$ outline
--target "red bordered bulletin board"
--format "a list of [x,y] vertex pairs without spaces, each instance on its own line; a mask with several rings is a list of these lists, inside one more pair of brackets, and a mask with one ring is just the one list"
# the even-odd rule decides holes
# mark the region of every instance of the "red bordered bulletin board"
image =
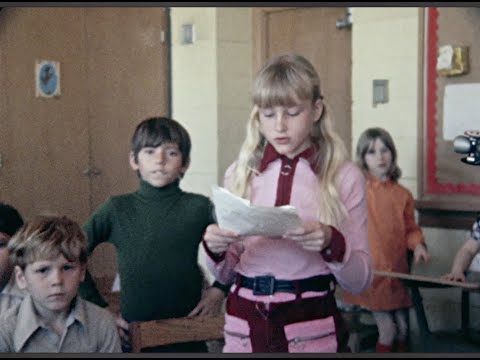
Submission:
[[[472,225],[473,219],[480,210],[480,166],[466,165],[460,161],[461,155],[453,152],[453,142],[444,140],[442,136],[443,118],[443,99],[445,86],[449,84],[474,83],[480,83],[480,43],[478,39],[480,32],[480,8],[432,8],[423,10],[423,44],[422,48],[423,52],[420,57],[423,76],[421,90],[421,102],[423,109],[421,116],[419,160],[419,192],[417,205],[420,215],[420,224],[426,226],[458,228],[468,228]],[[438,47],[447,44],[469,46],[470,71],[464,75],[448,77],[437,75],[436,67]],[[479,118],[478,130],[480,130],[480,113]]]

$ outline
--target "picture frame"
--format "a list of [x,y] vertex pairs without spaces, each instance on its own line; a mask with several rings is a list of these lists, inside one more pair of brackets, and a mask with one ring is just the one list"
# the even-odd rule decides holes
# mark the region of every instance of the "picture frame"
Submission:
[[59,97],[61,93],[61,83],[60,64],[58,61],[44,60],[36,60],[35,67],[35,77],[36,97],[50,98]]

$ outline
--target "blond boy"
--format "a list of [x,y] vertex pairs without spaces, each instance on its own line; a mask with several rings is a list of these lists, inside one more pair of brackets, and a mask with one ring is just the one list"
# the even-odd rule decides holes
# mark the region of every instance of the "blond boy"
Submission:
[[40,216],[25,225],[13,236],[8,245],[9,256],[14,266],[15,276],[19,288],[27,290],[28,294],[21,303],[11,308],[0,316],[0,352],[121,352],[121,346],[114,318],[108,311],[86,301],[77,296],[79,286],[85,277],[87,254],[87,241],[84,233],[79,225],[66,217]]

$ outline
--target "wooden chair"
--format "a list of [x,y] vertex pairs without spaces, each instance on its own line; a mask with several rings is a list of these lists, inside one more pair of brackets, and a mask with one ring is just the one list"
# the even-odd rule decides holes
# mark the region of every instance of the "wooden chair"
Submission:
[[[357,353],[366,351],[375,347],[378,335],[377,327],[375,323],[366,323],[363,319],[372,316],[369,311],[358,306],[348,306],[342,303],[339,307],[349,332],[349,338],[348,345],[353,353]],[[336,291],[335,295],[339,301],[343,299],[343,290],[339,287]]]
[[224,315],[223,313],[214,317],[175,318],[171,319],[146,321],[142,322],[132,322],[129,327],[130,334],[133,353],[139,353],[144,348],[185,342],[218,340],[224,338],[223,328],[224,328]]

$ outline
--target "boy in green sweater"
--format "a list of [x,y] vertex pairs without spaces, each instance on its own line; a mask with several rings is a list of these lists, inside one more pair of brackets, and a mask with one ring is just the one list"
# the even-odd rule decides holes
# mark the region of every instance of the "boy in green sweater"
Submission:
[[[178,185],[189,166],[191,143],[189,133],[176,120],[160,117],[145,119],[136,128],[131,141],[130,165],[140,178],[140,186],[136,192],[112,197],[99,207],[83,227],[88,236],[90,255],[101,242],[110,242],[116,247],[121,288],[120,294],[121,310],[117,323],[124,344],[128,349],[128,322],[214,314],[220,311],[224,296],[223,291],[214,286],[205,290],[202,297],[203,275],[197,261],[198,247],[207,226],[213,222],[213,206],[209,198],[202,195],[185,192]],[[194,342],[159,347],[150,350],[160,352],[207,352],[205,342]],[[84,298],[103,306],[107,305],[95,285],[89,273],[80,290]]]

